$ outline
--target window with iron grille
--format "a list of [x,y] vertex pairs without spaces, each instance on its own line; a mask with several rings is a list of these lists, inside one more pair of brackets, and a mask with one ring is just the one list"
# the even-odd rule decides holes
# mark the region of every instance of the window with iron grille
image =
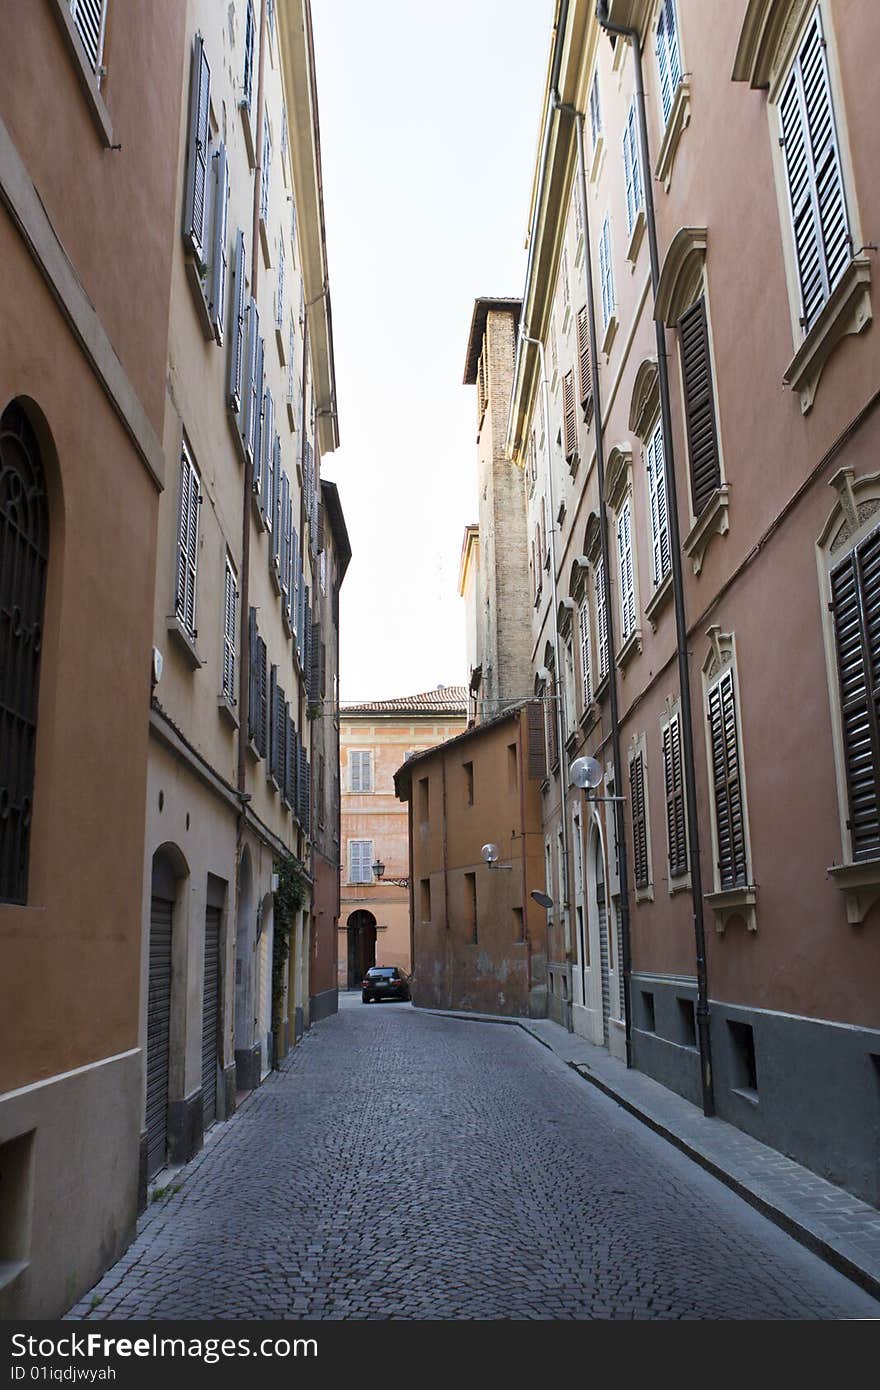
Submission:
[[663,728],[662,733],[667,830],[669,876],[671,881],[688,873],[688,852],[684,793],[680,714],[676,712]]
[[852,256],[852,244],[821,11],[817,5],[810,20],[779,98],[779,120],[789,200],[789,208],[801,298],[801,324],[805,332],[811,327],[839,281]]
[[199,514],[201,499],[199,476],[191,457],[185,440],[181,452],[180,477],[179,515],[177,545],[176,589],[175,608],[178,619],[192,639],[196,637],[196,587],[198,552]]
[[713,807],[717,846],[717,887],[721,890],[746,886],[749,880],[742,780],[741,758],[733,668],[728,664],[721,676],[707,691],[708,718],[712,768]]
[[49,517],[45,477],[37,439],[23,408],[13,401],[0,416],[0,642],[0,866],[0,902],[27,903],[30,837],[33,814],[39,683],[49,539]]
[[230,557],[227,553],[224,572],[224,614],[223,639],[222,694],[233,707],[236,703],[235,681],[236,677],[236,623],[238,596],[237,577]]
[[659,87],[664,126],[668,120],[681,79],[681,60],[676,11],[674,0],[662,0],[657,29],[656,42],[656,50],[659,78]]

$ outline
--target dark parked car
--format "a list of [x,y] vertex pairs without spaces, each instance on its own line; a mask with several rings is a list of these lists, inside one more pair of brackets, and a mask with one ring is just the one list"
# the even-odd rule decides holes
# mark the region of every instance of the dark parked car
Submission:
[[362,985],[362,1001],[366,1003],[387,999],[406,1001],[410,1000],[410,980],[404,971],[396,967],[372,967],[367,972]]

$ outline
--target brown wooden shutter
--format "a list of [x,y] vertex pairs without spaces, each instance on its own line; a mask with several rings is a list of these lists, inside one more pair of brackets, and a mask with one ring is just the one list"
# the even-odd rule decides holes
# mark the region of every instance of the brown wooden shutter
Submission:
[[544,719],[543,704],[537,699],[526,706],[527,718],[527,741],[528,775],[530,779],[542,781],[546,778],[546,758],[544,736]]
[[685,812],[682,773],[680,718],[677,714],[663,731],[663,746],[669,857],[669,874],[671,878],[678,877],[686,873],[688,868]]
[[579,373],[579,387],[580,399],[585,419],[589,420],[592,410],[592,378],[589,339],[587,309],[585,305],[579,311],[577,317],[577,346]]
[[710,691],[708,701],[713,770],[713,787],[715,803],[720,889],[747,885],[748,877],[740,770],[740,759],[736,723],[735,696],[732,671],[728,671],[717,685]]
[[640,750],[636,755],[630,765],[631,806],[633,827],[633,864],[635,885],[637,889],[646,889],[649,883],[647,841],[647,829],[643,756]]
[[880,531],[873,532],[831,575],[832,603],[840,691],[843,739],[853,860],[864,860],[880,856],[880,707]]
[[577,449],[577,435],[575,409],[574,373],[572,369],[563,375],[563,397],[564,443],[566,460],[570,462],[576,453]]
[[554,672],[550,690],[545,692],[545,709],[548,755],[551,768],[557,766],[559,761],[558,730],[556,707],[556,701],[558,697],[558,688]]
[[712,374],[705,303],[702,297],[681,318],[678,324],[683,382],[693,510],[695,517],[699,517],[714,492],[720,485],[720,467]]

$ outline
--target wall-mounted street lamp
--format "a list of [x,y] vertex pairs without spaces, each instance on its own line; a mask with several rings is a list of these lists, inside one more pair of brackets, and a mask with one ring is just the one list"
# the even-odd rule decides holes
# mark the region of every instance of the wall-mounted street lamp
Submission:
[[575,758],[569,769],[569,777],[572,785],[585,791],[588,800],[599,802],[624,802],[625,798],[617,795],[609,796],[600,796],[596,794],[596,790],[601,784],[604,779],[604,773],[601,765],[597,759],[586,756]]
[[498,863],[500,852],[498,846],[493,843],[488,843],[482,847],[481,852],[482,857],[490,869],[512,870],[513,866],[510,864],[502,864]]
[[384,876],[386,865],[378,859],[372,863],[372,872],[377,882],[381,881],[389,885],[404,888],[409,888],[409,878],[393,878],[385,879]]

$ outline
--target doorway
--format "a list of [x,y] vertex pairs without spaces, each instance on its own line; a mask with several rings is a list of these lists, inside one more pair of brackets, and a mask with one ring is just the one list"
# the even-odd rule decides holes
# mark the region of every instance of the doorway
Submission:
[[348,989],[355,989],[360,987],[367,970],[376,964],[376,920],[372,913],[364,909],[358,909],[347,918],[348,954]]

